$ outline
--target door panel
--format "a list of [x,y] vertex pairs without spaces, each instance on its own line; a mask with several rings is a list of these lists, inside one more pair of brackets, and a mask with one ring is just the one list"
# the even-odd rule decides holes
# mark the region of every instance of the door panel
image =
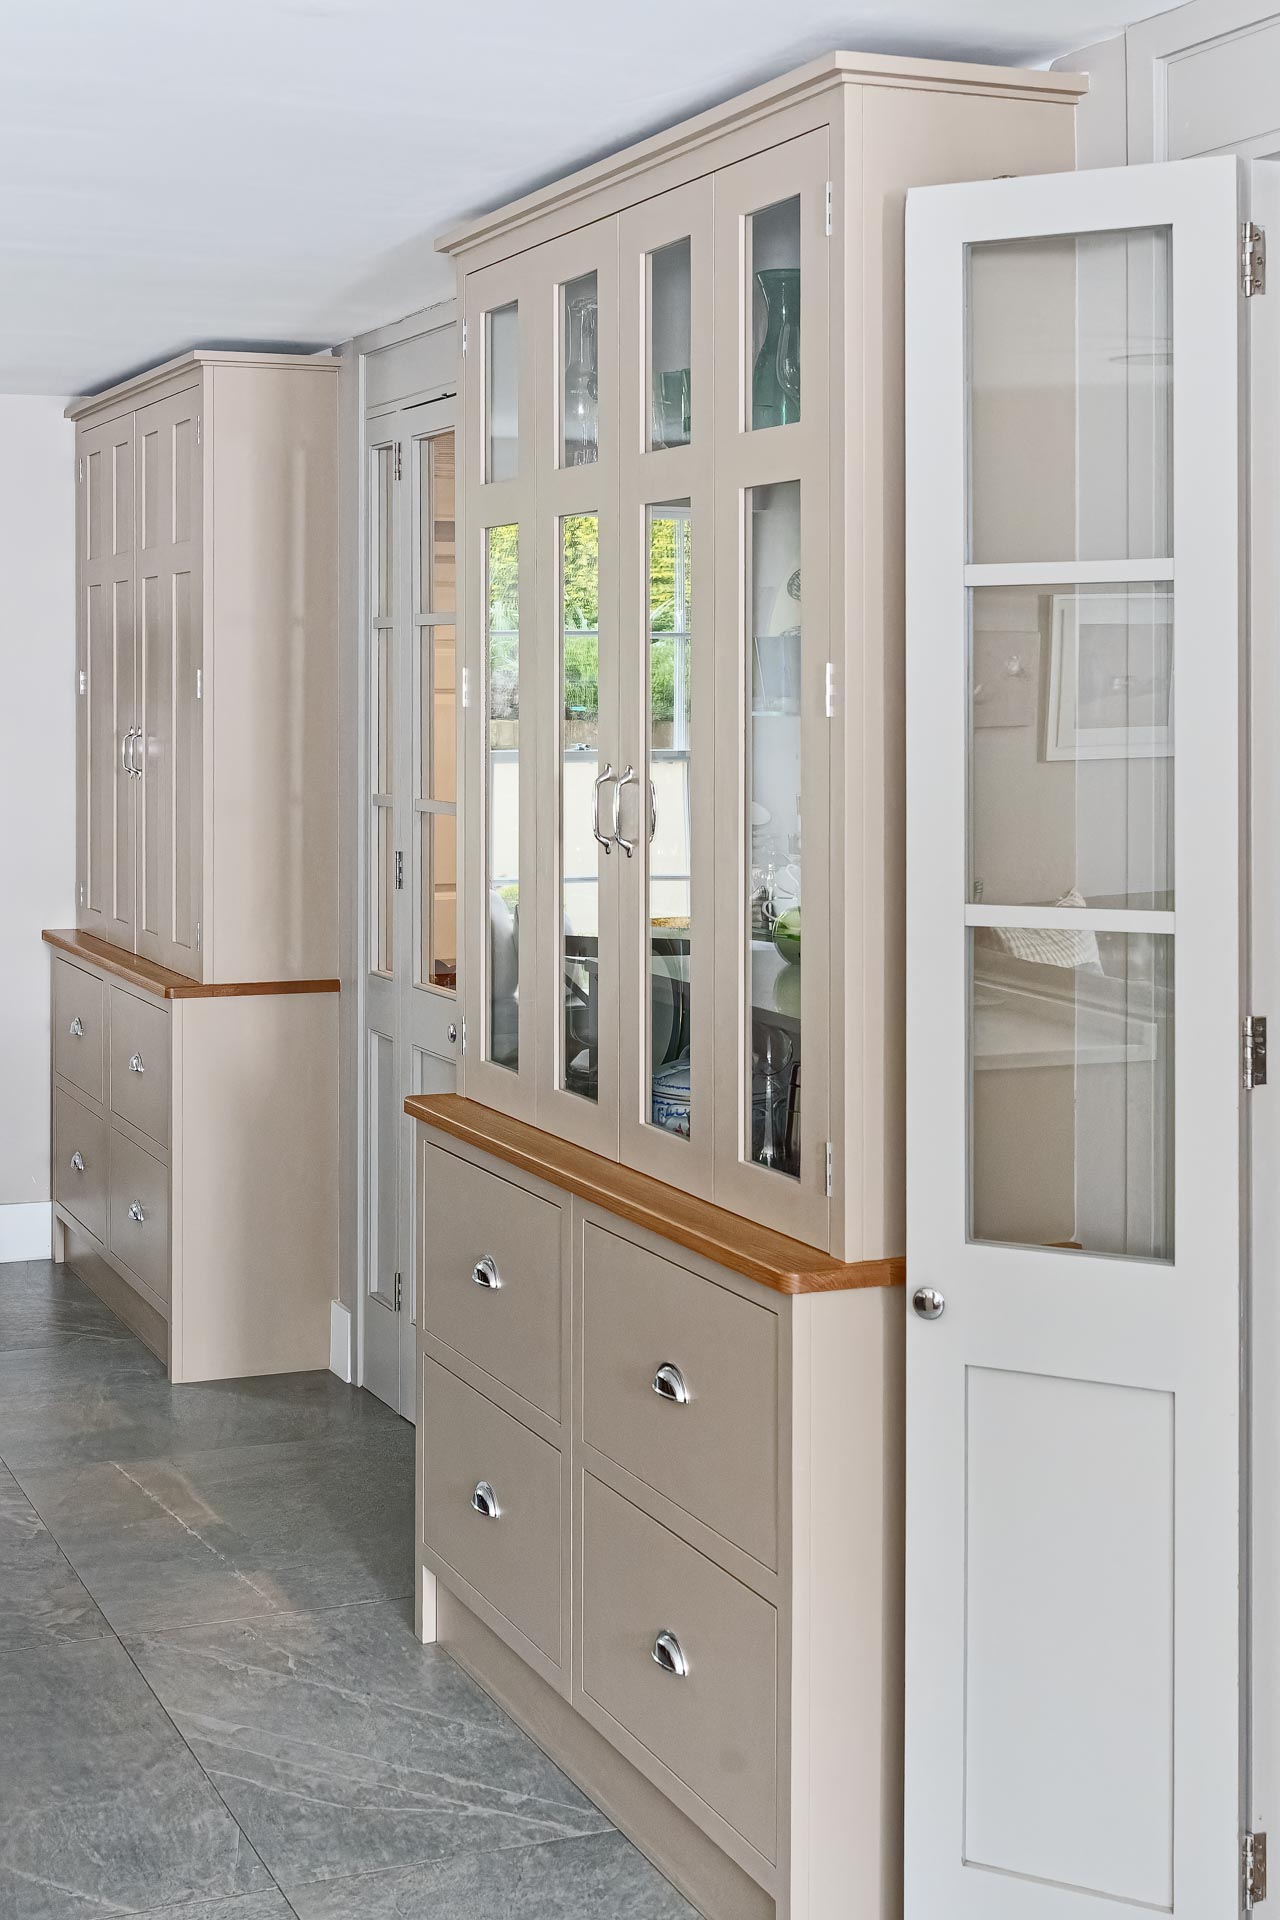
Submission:
[[1238,338],[1240,315],[1236,163],[1217,161],[923,190],[908,203],[908,1270],[915,1295],[908,1329],[907,1920],[1101,1920],[1121,1903],[1195,1919],[1239,1908],[1242,1195]]
[[138,951],[161,964],[198,978],[202,967],[198,926],[201,849],[202,702],[197,698],[197,674],[202,672],[200,555],[201,457],[198,442],[198,387],[140,410],[136,417],[138,490],[141,514],[139,546],[140,654],[138,675],[141,735],[139,758],[140,847],[138,877]]
[[77,753],[80,770],[77,817],[77,925],[131,951],[135,940],[135,778],[131,769],[136,762],[135,631],[134,417],[130,415],[80,432],[77,513],[78,555],[78,646]]

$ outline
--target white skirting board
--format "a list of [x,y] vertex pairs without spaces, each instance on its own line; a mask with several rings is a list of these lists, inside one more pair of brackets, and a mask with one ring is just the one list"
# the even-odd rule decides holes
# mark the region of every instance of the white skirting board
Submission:
[[347,1308],[336,1300],[331,1302],[331,1320],[330,1369],[349,1385],[352,1380],[351,1314]]
[[51,1255],[52,1202],[0,1204],[0,1263],[49,1259]]

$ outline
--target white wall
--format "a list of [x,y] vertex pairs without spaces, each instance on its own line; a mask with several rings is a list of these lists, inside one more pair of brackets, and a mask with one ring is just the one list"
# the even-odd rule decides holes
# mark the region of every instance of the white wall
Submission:
[[0,395],[0,1091],[0,1261],[47,1255],[49,1244],[49,959],[40,937],[41,927],[74,925],[74,441],[72,424],[63,419],[63,399]]

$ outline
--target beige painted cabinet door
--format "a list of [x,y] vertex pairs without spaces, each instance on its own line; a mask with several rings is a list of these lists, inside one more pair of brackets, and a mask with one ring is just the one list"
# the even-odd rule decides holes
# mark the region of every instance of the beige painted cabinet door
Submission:
[[77,468],[77,755],[80,772],[77,800],[77,925],[104,939],[132,950],[135,936],[135,797],[136,781],[134,419],[130,413],[80,432]]
[[137,952],[163,965],[198,978],[201,972],[200,929],[202,738],[202,681],[200,388],[194,387],[140,410],[136,416],[139,527],[138,550],[138,885]]
[[755,156],[715,175],[716,794],[717,815],[716,1202],[824,1248],[829,1240],[829,833],[831,640],[830,576],[828,132],[822,128]]

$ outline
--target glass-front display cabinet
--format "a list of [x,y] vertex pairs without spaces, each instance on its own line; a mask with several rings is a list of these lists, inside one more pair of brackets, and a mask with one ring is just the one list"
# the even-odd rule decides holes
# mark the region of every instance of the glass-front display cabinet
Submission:
[[[1000,142],[1001,94],[973,79],[905,86],[893,65],[838,54],[760,96],[755,112],[714,114],[441,240],[458,265],[464,331],[460,575],[463,639],[463,1094],[853,1262],[897,1255],[902,1245],[901,712],[900,370],[892,321],[900,300],[901,198],[912,177],[911,134],[942,88],[956,94],[955,177],[983,168],[988,147],[1031,167],[1068,164],[1074,94],[1054,80]],[[865,206],[850,163],[855,126],[876,188]]]

